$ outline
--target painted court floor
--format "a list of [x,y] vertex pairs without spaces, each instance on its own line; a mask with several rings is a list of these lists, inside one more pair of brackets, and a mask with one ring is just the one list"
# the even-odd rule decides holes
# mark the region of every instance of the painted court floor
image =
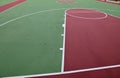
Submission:
[[[10,57],[13,59],[17,58],[17,62],[18,60],[19,54],[15,53],[13,53],[17,51],[19,52],[32,52],[32,49],[29,48],[35,48],[39,50],[33,50],[33,54],[29,56],[30,57],[32,56],[31,60],[35,58],[37,59],[37,63],[33,63],[33,65],[38,64],[35,66],[37,66],[39,70],[44,71],[45,68],[40,68],[40,70],[38,65],[42,65],[48,67],[50,71],[49,73],[38,73],[39,71],[36,73],[29,74],[13,75],[14,73],[5,76],[5,72],[9,72],[4,70],[4,67],[0,72],[4,72],[3,78],[55,78],[119,78],[120,76],[120,56],[119,58],[120,52],[120,18],[116,16],[102,11],[90,9],[91,8],[80,8],[73,7],[71,8],[65,8],[49,10],[46,10],[25,15],[14,19],[4,23],[0,24],[1,30],[0,29],[1,36],[1,43],[4,45],[15,43],[16,45],[14,46],[18,46],[19,44],[27,42],[24,47],[24,48],[28,48],[29,50],[26,49],[25,51],[24,50],[19,48],[15,50],[1,50],[1,54],[3,55],[8,54],[8,52],[14,51],[12,54],[17,57]],[[63,23],[61,22],[60,24],[63,30],[62,31],[63,34],[61,34],[62,42],[62,48],[60,48],[61,52],[61,63],[59,71],[58,70],[53,72],[52,69],[55,69],[59,66],[55,66],[57,65],[57,60],[51,61],[57,57],[53,52],[53,55],[51,55],[50,51],[58,51],[56,50],[51,50],[53,49],[55,45],[53,47],[49,48],[49,51],[45,50],[40,50],[44,48],[46,48],[46,49],[50,46],[45,46],[49,44],[47,43],[54,44],[52,43],[56,41],[55,33],[57,33],[56,28],[55,30],[51,29],[54,27],[52,27],[55,22],[56,26],[58,21],[51,21],[47,23],[43,24],[42,23],[47,19],[41,19],[41,22],[39,21],[34,24],[33,19],[32,19],[32,15],[44,12],[48,13],[49,11],[48,18],[51,11],[60,11],[63,10],[61,15],[63,15]],[[15,21],[25,17],[27,17],[28,20],[32,20],[30,24],[32,26],[37,24],[39,26],[32,27],[27,29],[30,32],[25,32],[24,25],[19,22],[17,22],[22,28],[19,28],[23,31],[21,31],[18,29],[20,31],[19,35],[15,34],[17,36],[22,36],[20,40],[16,38],[5,40],[3,39],[8,37],[10,33],[4,33],[8,31],[14,32],[12,31],[16,31],[16,26],[17,25],[13,26],[15,22],[13,21]],[[23,3],[28,0],[15,0],[17,1],[13,2],[4,5],[0,7],[0,12],[5,13],[3,12],[19,4]],[[38,46],[37,48],[38,44],[40,40],[42,45],[44,41],[44,45],[40,48]],[[30,64],[30,69],[32,66],[32,62],[27,64],[25,71]],[[41,36],[46,38],[48,38],[41,41],[41,40]],[[38,31],[42,31],[42,30],[47,32],[45,34]],[[34,32],[34,35],[37,34],[36,36],[30,35],[29,33],[33,34],[31,33]],[[33,57],[32,55],[34,55],[34,52],[39,52]],[[50,35],[50,31],[52,32],[54,39],[53,39],[51,33]],[[25,58],[24,56],[23,60],[29,59],[27,57]],[[41,63],[37,64],[40,58]],[[68,3],[68,5],[73,5],[75,4]],[[49,67],[52,64],[53,61],[53,67]],[[22,40],[22,39],[24,35],[25,40]],[[44,57],[44,61],[43,59],[43,55],[47,55]],[[14,69],[14,72],[15,72],[19,71],[16,69],[16,71]],[[23,54],[19,56],[22,58]],[[8,23],[12,23],[13,22],[14,22],[12,25]],[[47,26],[45,29],[42,27]],[[54,19],[56,15],[53,15]],[[52,25],[48,25],[52,22]],[[13,28],[9,28],[9,24],[11,27]],[[37,44],[37,46],[34,47],[35,44]],[[37,18],[38,16],[34,17],[33,18]],[[7,26],[8,25],[8,27],[4,27],[2,26]],[[19,41],[22,42],[18,44]],[[50,58],[51,62],[47,60],[49,60]],[[31,17],[28,18],[28,16],[31,16]],[[41,35],[39,38],[38,35]],[[59,4],[63,4],[65,3],[61,3]],[[24,63],[20,63],[18,64],[22,64]],[[33,36],[34,38],[30,37]],[[33,45],[32,47],[31,42]],[[35,71],[38,69],[36,68],[37,69],[33,71]],[[24,24],[24,18],[23,22]],[[8,59],[7,56],[6,59]],[[48,29],[50,28],[51,30]],[[43,63],[46,62],[48,63]],[[2,67],[1,65],[0,68]],[[51,15],[52,16],[52,12]]]

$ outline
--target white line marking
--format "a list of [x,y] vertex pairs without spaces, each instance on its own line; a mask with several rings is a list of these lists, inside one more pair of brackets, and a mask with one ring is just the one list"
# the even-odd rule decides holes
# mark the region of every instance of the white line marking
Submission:
[[119,65],[115,65],[107,66],[92,68],[84,69],[72,71],[62,72],[56,73],[42,74],[30,75],[20,76],[6,77],[2,77],[5,78],[21,78],[32,77],[36,77],[49,76],[59,75],[70,74],[79,73],[83,72],[87,72],[99,70],[102,70],[114,68],[120,68],[120,63]]
[[[43,74],[31,75],[21,76],[7,77],[2,77],[5,78],[22,78],[29,77],[42,76],[58,75],[63,74],[68,74],[72,73],[83,72],[92,71],[105,69],[114,68],[120,67],[120,64],[118,65],[106,66],[102,67],[98,67],[94,68],[84,69],[72,71],[64,72],[64,64],[65,50],[65,38],[66,26],[64,26],[64,36],[63,49],[62,63],[62,65],[61,72],[57,73],[53,73]],[[71,9],[69,8],[61,8],[57,9],[45,10],[32,13],[21,16],[8,21],[1,24],[0,23],[0,27],[1,27],[11,22],[13,22],[19,19],[21,19],[25,17],[30,16],[41,13],[45,12],[54,11],[60,10]],[[84,9],[88,9],[99,10],[97,11],[101,10],[105,10],[107,9],[93,8],[81,8]],[[65,19],[64,20],[65,24],[63,25],[66,25],[66,16],[65,14]],[[119,17],[112,15],[114,17],[119,18]],[[120,12],[120,11],[112,10],[113,11]]]
[[66,14],[65,12],[64,19],[64,24],[62,25],[64,25],[63,29],[64,27],[64,33],[63,42],[63,46],[62,59],[61,72],[64,72],[64,68],[65,56],[65,45],[66,33]]
[[[71,10],[75,10],[73,9],[69,9],[67,10],[66,11],[66,15],[70,16],[71,17],[84,19],[88,19],[95,20],[102,19],[106,19],[108,16],[108,14],[100,11],[97,12],[96,10],[96,12],[91,10],[90,12],[89,11],[87,12],[82,11],[78,13],[86,13],[90,14],[88,13],[99,13],[104,14],[104,16],[98,17],[86,17],[78,16],[67,13],[67,11]],[[86,10],[88,10],[87,8]],[[75,7],[75,9],[76,9],[76,8]],[[79,10],[79,9],[78,8],[78,10]],[[91,12],[91,11],[92,11],[93,12]]]
[[60,8],[62,9],[57,9],[45,10],[36,12],[29,14],[24,15],[13,19],[8,21],[1,24],[0,23],[0,27],[1,27],[9,23],[17,20],[22,18],[30,16],[44,12],[54,11],[61,10],[65,10],[67,8]]
[[[5,22],[1,24],[0,23],[0,27],[1,27],[9,23],[17,20],[25,17],[30,16],[44,12],[54,11],[59,10],[71,9],[73,8],[58,8],[60,9],[56,9],[46,10],[35,12],[28,14],[18,17],[15,18]],[[107,9],[95,8],[80,8],[83,9],[88,9],[99,10],[97,11],[102,10],[106,10],[111,11],[120,12],[120,11],[116,10]],[[110,14],[108,15],[110,15],[117,18],[120,18],[120,17]],[[76,7],[76,9],[77,9],[77,8]]]
[[[91,9],[99,11],[104,10],[105,11],[115,12],[119,12],[120,14],[120,11],[118,10],[105,9],[99,8],[85,8],[87,9]],[[108,15],[118,18],[120,18],[120,16],[116,16],[109,13],[108,14]],[[83,7],[83,9],[84,9],[84,8]],[[102,11],[102,12],[103,12],[104,11]]]

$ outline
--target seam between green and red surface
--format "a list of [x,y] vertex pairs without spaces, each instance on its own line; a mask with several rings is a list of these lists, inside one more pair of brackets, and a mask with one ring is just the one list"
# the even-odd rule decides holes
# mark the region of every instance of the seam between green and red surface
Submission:
[[27,0],[15,0],[15,1],[5,4],[1,6],[0,7],[0,13],[5,11],[18,5],[26,1]]

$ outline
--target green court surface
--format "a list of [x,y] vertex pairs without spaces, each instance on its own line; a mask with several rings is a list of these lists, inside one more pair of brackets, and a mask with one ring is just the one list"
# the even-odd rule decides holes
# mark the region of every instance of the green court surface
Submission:
[[[69,9],[70,8],[89,8],[97,10],[102,11],[115,16],[120,17],[120,5],[110,4],[101,2],[94,0],[76,0],[76,4],[64,4],[56,2],[56,0],[27,0],[27,1],[15,7],[4,12],[0,13],[0,77],[17,76],[27,75],[40,74],[46,73],[59,72],[61,71],[62,56],[62,52],[58,49],[61,48],[63,44],[63,39],[61,36],[62,32],[63,34],[63,29],[62,25],[64,22],[64,16],[65,10]],[[13,1],[14,0],[0,0],[0,5],[6,3]]]

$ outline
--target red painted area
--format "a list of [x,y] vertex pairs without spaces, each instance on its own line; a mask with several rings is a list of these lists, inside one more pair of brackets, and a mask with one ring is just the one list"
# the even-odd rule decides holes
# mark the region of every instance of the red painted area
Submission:
[[[116,65],[120,65],[120,56],[119,58],[120,52],[120,19],[112,16],[108,15],[108,17],[103,19],[85,19],[88,18],[100,18],[102,15],[102,18],[104,14],[91,10],[77,9],[72,9],[67,11],[67,14],[72,14],[70,15],[81,17],[85,17],[83,18],[76,18],[69,15],[66,15],[66,30],[65,49],[65,72],[70,71],[85,69],[98,67],[105,66]],[[50,76],[46,76],[32,77],[35,78],[120,78],[120,67],[106,69],[102,70],[98,70],[86,72],[81,72],[65,74],[55,75]],[[80,15],[82,14],[83,16]],[[82,13],[83,12],[85,13]]]
[[[120,56],[119,58],[120,52],[120,19],[112,16],[108,15],[108,17],[104,19],[99,19],[93,20],[95,19],[89,19],[75,18],[68,15],[66,17],[66,33],[65,57],[65,71],[75,70],[82,69],[98,67],[114,65],[120,64]],[[97,18],[101,15],[101,12],[99,16],[98,13],[86,13],[86,14],[94,16],[93,15]],[[73,11],[74,10],[68,10],[69,13]],[[78,11],[74,12],[77,13],[77,12]],[[78,10],[80,10],[79,8]]]
[[[97,20],[89,19],[75,18],[68,15],[66,15],[66,22],[67,26],[66,31],[65,56],[65,71],[75,70],[82,69],[98,67],[105,66],[115,65],[120,64],[120,56],[119,58],[120,52],[120,19],[112,16],[108,15],[108,17],[104,19],[95,19]],[[94,13],[94,16],[98,17],[102,14],[99,15]],[[68,10],[69,13],[73,11],[74,10]],[[90,15],[88,14],[93,15],[92,13],[88,13],[86,14]],[[76,14],[70,13],[74,15]],[[119,74],[120,76],[120,71]],[[79,8],[78,10],[80,10]],[[77,14],[77,11],[76,12]]]
[[120,5],[120,0],[119,2],[117,1],[113,1],[101,0],[97,0],[99,1],[108,3]]
[[15,1],[10,3],[0,6],[0,12],[2,12],[15,6],[26,1],[27,0],[17,0]]

